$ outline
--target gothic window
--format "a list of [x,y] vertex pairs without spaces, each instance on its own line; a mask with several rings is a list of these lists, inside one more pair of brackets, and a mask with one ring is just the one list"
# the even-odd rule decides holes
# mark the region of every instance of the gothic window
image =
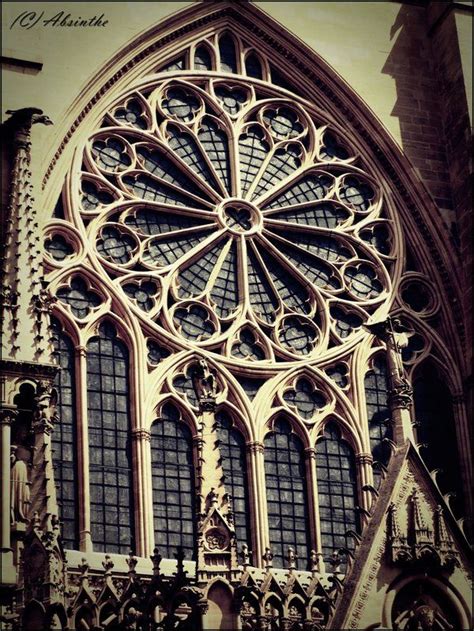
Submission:
[[195,502],[192,434],[181,418],[179,411],[173,404],[167,403],[162,407],[161,418],[153,423],[151,430],[151,448],[154,526],[155,534],[155,544],[163,555],[169,558],[173,558],[178,546],[182,547],[188,560],[194,556],[195,542]]
[[225,480],[226,491],[231,494],[238,549],[244,544],[251,546],[250,531],[250,513],[248,493],[248,481],[246,459],[246,448],[245,441],[241,433],[235,428],[231,417],[225,412],[221,411],[217,415],[217,433]]
[[319,439],[316,446],[317,456],[317,473],[318,495],[322,544],[322,550],[326,561],[330,560],[333,554],[341,549],[353,547],[353,539],[344,535],[350,530],[357,531],[358,526],[356,509],[357,499],[356,470],[354,456],[351,448],[341,437],[338,427],[334,424],[327,424],[323,436]]
[[[392,439],[392,434],[390,420],[390,414],[388,398],[389,394],[389,388],[387,372],[387,364],[384,356],[378,354],[373,361],[373,368],[366,374],[364,382],[367,414],[369,426],[369,432],[371,449],[375,464],[387,465],[390,455],[390,447],[384,439]],[[379,481],[379,471],[376,465],[373,472],[377,482]]]
[[274,566],[284,568],[289,546],[293,548],[300,559],[300,568],[305,568],[306,561],[309,557],[310,546],[308,529],[309,517],[303,443],[293,431],[287,419],[278,419],[274,424],[273,430],[265,439],[265,477],[270,543],[274,558]]
[[133,538],[133,507],[129,404],[130,395],[128,374],[129,368],[128,350],[123,342],[118,339],[116,329],[110,323],[106,322],[99,327],[99,335],[91,339],[87,348],[87,380],[90,483],[91,534],[95,550],[101,550],[126,554],[134,547]]
[[463,503],[462,482],[460,478],[459,457],[455,424],[453,415],[452,398],[444,377],[432,362],[424,361],[415,371],[413,378],[414,402],[414,412],[417,441],[420,445],[421,454],[430,470],[440,469],[437,479],[443,493],[452,492],[456,493],[452,506],[455,507],[457,513],[462,513]]
[[52,443],[58,504],[60,509],[59,516],[63,524],[62,531],[62,538],[66,548],[77,549],[79,544],[77,514],[78,516],[77,487],[77,452],[75,392],[75,358],[74,347],[70,339],[61,329],[61,325],[57,320],[53,320],[52,324],[55,355],[60,368],[55,379],[55,386],[57,393],[57,410],[60,418],[52,434]]
[[[222,387],[257,436],[258,423],[271,417],[277,404],[305,426],[315,441],[315,424],[342,405],[352,405],[354,418],[363,418],[366,404],[369,427],[360,428],[369,440],[376,465],[387,465],[391,434],[386,363],[380,354],[374,358],[365,377],[365,397],[353,396],[358,384],[360,354],[354,352],[368,337],[364,324],[385,318],[398,286],[402,304],[421,317],[434,314],[435,300],[418,291],[418,275],[412,273],[401,285],[401,266],[393,262],[403,250],[396,195],[392,195],[386,169],[361,134],[355,135],[335,109],[326,112],[323,99],[313,106],[307,92],[253,41],[245,41],[244,32],[211,27],[201,39],[193,35],[184,48],[175,47],[167,60],[162,53],[136,82],[120,92],[120,81],[93,106],[96,125],[78,148],[45,243],[51,291],[57,298],[62,318],[69,314],[84,346],[95,318],[110,309],[123,321],[141,355],[129,366],[127,350],[109,324],[103,327],[87,348],[91,516],[94,549],[127,553],[133,542],[132,475],[142,475],[132,457],[129,435],[132,412],[144,410],[132,423],[138,428],[160,396],[174,391],[184,409],[182,413],[168,403],[150,428],[155,542],[162,554],[172,558],[179,544],[192,557],[195,545],[195,486],[191,432],[182,415],[198,415],[199,404],[188,363],[175,371],[177,353],[209,359],[232,376],[234,393],[224,377]],[[238,543],[249,542],[249,485],[267,495],[269,533],[251,533],[261,543],[270,538],[276,566],[283,566],[290,546],[296,549],[301,570],[317,541],[310,542],[307,476],[303,445],[286,419],[279,418],[265,440],[264,467],[267,490],[257,488],[263,472],[257,471],[255,480],[246,479],[259,465],[246,468],[245,444],[229,416],[221,412],[216,424],[227,492],[232,495]],[[324,555],[351,542],[343,537],[346,530],[355,529],[356,482],[352,451],[330,424],[317,444],[319,493]],[[436,445],[428,403],[422,401],[427,388],[420,376],[415,393],[420,441]],[[315,386],[297,371],[305,365],[325,376]],[[71,366],[59,377],[65,394]],[[135,391],[130,393],[128,371],[132,366]],[[96,270],[96,285],[90,286],[91,270]],[[150,495],[146,489],[140,503],[146,506]],[[59,405],[69,414],[64,393]],[[414,338],[408,352],[418,353]]]

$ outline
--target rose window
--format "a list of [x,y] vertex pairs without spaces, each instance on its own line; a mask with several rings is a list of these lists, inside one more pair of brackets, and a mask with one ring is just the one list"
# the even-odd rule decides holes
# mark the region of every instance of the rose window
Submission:
[[85,147],[72,180],[72,203],[77,206],[69,216],[75,217],[93,244],[94,265],[104,269],[136,317],[146,321],[147,331],[160,340],[160,330],[182,341],[183,347],[196,346],[225,356],[235,362],[268,362],[319,357],[358,333],[363,323],[383,307],[390,294],[392,261],[396,235],[391,226],[392,209],[374,174],[364,163],[355,146],[345,140],[343,130],[301,99],[284,97],[275,86],[252,85],[250,81],[202,78],[174,79],[144,85],[114,103]]

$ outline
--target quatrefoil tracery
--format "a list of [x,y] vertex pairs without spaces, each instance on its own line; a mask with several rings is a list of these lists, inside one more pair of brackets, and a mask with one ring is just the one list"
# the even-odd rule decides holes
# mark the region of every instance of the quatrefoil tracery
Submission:
[[[193,81],[169,80],[136,90],[114,105],[83,151],[81,179],[73,181],[78,206],[70,215],[93,217],[86,227],[102,267],[119,283],[140,316],[182,338],[185,345],[198,345],[245,363],[310,358],[346,341],[388,298],[392,281],[385,265],[396,239],[387,219],[388,208],[374,177],[363,171],[353,148],[341,141],[342,133],[325,123],[308,107],[282,96],[275,87],[264,90],[236,78],[231,82],[221,80]],[[151,289],[152,277],[159,288],[160,301]]]

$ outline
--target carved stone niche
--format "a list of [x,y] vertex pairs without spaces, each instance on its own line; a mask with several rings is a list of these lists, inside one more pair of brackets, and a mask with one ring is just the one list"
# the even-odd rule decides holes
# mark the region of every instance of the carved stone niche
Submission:
[[429,581],[413,581],[400,590],[395,598],[392,610],[392,622],[394,631],[444,631],[462,629],[462,622],[454,604],[449,597]]

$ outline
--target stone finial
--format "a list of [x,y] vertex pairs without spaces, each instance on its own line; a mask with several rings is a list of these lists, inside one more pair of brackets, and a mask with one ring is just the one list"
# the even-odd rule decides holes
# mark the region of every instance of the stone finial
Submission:
[[129,555],[126,559],[127,564],[129,568],[129,575],[136,575],[136,566],[138,562],[138,560],[136,556],[135,557],[132,551],[130,551]]
[[240,551],[239,555],[242,561],[242,565],[245,571],[247,567],[251,564],[250,561],[251,552],[247,544],[243,544]]
[[293,547],[290,546],[288,549],[286,559],[288,564],[287,567],[291,574],[296,568],[297,555]]
[[153,566],[153,572],[154,576],[159,576],[160,574],[160,565],[163,557],[162,556],[159,552],[159,550],[156,546],[153,551],[153,555],[150,558],[152,562]]
[[274,556],[270,548],[268,547],[266,548],[265,549],[265,553],[262,558],[264,562],[264,569],[267,573],[273,566],[272,561]]
[[105,554],[105,559],[102,563],[103,566],[105,571],[105,576],[109,576],[112,574],[112,570],[114,566],[114,563],[111,558],[108,554]]

